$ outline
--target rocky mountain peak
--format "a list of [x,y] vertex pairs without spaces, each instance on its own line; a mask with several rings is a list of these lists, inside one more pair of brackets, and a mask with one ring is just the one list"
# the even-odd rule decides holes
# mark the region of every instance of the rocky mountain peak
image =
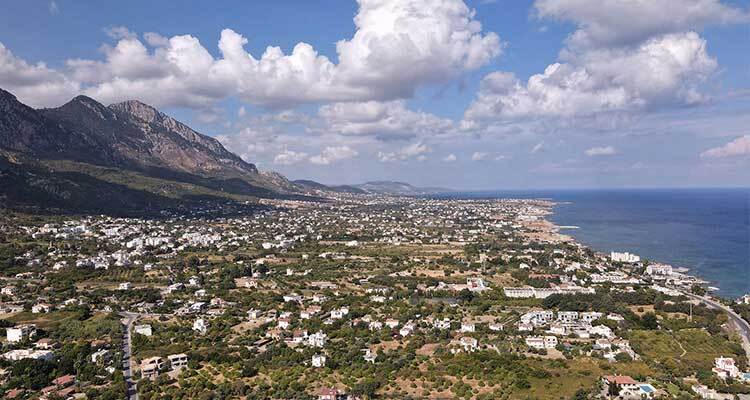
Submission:
[[70,114],[74,114],[78,116],[85,114],[89,116],[92,114],[101,119],[116,119],[116,116],[107,107],[90,97],[83,95],[78,95],[67,103],[57,109],[61,112]]
[[141,120],[148,123],[152,123],[161,121],[166,118],[172,119],[163,114],[154,107],[137,100],[129,100],[119,103],[111,104],[109,108],[117,112],[128,114]]
[[2,89],[0,89],[0,104],[6,104],[12,102],[17,102],[17,99],[13,94]]

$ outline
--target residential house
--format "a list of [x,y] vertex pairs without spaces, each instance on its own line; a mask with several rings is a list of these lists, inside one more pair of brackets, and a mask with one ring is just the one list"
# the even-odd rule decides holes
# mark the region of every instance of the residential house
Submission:
[[7,342],[12,343],[16,343],[21,342],[32,337],[36,334],[36,325],[32,324],[24,324],[13,327],[6,328],[6,334]]
[[323,355],[316,354],[312,356],[312,366],[317,368],[321,368],[325,366],[326,361],[326,357],[327,356]]
[[168,359],[171,365],[172,370],[178,370],[182,368],[187,367],[188,363],[188,357],[185,353],[176,354],[168,355]]
[[142,360],[140,366],[141,374],[144,379],[155,379],[159,374],[161,370],[164,366],[164,362],[163,358],[159,357],[150,357]]

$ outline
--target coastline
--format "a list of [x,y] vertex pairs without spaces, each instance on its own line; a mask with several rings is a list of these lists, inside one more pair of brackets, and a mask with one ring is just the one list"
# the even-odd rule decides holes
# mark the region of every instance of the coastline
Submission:
[[[538,228],[545,227],[550,230],[546,233],[551,237],[559,238],[559,242],[571,242],[584,248],[592,250],[596,254],[605,258],[609,258],[609,254],[582,242],[572,234],[569,235],[560,233],[561,230],[576,230],[581,228],[577,226],[567,225],[558,225],[547,217],[555,214],[555,209],[558,205],[565,204],[572,204],[572,202],[557,202],[546,200],[544,201],[549,203],[549,207],[541,216],[543,223],[536,224],[534,227]],[[705,278],[700,276],[687,274],[692,269],[684,266],[674,266],[670,264],[656,260],[649,260],[654,263],[670,265],[673,269],[675,276],[691,281],[702,286],[714,297],[726,297],[716,294],[721,290],[716,282],[709,281]],[[610,249],[606,251],[619,251],[623,249]]]

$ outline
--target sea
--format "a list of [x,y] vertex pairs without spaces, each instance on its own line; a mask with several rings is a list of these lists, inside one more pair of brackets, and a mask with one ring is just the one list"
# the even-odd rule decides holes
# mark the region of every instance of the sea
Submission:
[[736,297],[750,293],[750,188],[705,189],[616,189],[570,190],[495,191],[452,193],[438,196],[456,198],[532,198],[549,199],[556,202],[554,213],[548,219],[557,225],[567,227],[561,231],[597,251],[607,254],[611,251],[628,251],[646,259],[688,269],[690,274],[708,281],[710,286],[718,288],[717,294],[727,297]]

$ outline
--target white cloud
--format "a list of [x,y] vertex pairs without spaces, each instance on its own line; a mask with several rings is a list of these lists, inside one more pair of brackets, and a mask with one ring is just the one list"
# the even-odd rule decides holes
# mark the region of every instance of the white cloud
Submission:
[[55,0],[51,0],[49,3],[48,8],[50,14],[55,15],[59,14],[60,9],[59,8],[58,4]]
[[474,152],[471,157],[472,161],[485,161],[489,160],[500,161],[507,159],[508,158],[504,155],[500,154],[494,154],[487,152]]
[[634,48],[619,48],[591,50],[576,56],[566,63],[555,63],[548,66],[543,73],[531,76],[525,85],[512,74],[503,72],[492,73],[483,79],[478,97],[466,112],[466,119],[492,120],[506,118],[553,117],[573,117],[613,111],[635,111],[672,105],[691,105],[704,100],[697,87],[717,68],[717,62],[706,53],[706,41],[693,32],[682,34],[670,34],[647,41]]
[[20,101],[34,107],[39,107],[54,104],[59,105],[69,100],[80,92],[80,84],[69,79],[64,75],[50,68],[44,63],[30,64],[15,55],[0,42],[0,87],[16,95]]
[[146,41],[150,46],[155,47],[165,47],[169,45],[169,39],[157,33],[151,32],[146,32],[143,36]]
[[567,39],[557,61],[546,67],[543,73],[533,75],[524,83],[508,72],[494,72],[484,78],[477,98],[466,111],[462,125],[483,128],[493,124],[519,120],[544,119],[573,120],[593,119],[600,114],[635,114],[666,108],[697,104],[707,100],[701,89],[706,79],[717,70],[717,61],[708,55],[706,41],[697,34],[705,25],[750,22],[750,15],[747,11],[727,5],[718,0],[663,0],[657,1],[635,0],[536,0],[535,9],[540,18],[571,22],[577,27]]
[[417,142],[392,152],[378,152],[378,159],[382,162],[390,162],[406,160],[415,156],[420,161],[425,161],[426,159],[425,153],[431,152],[431,148],[421,142]]
[[247,114],[246,110],[244,106],[242,106],[238,109],[237,113],[238,117],[242,118],[243,117]]
[[[120,26],[106,30],[110,36],[119,40],[115,47],[104,46],[105,60],[76,59],[67,61],[69,79],[81,84],[87,94],[105,103],[135,98],[157,106],[182,106],[202,108],[228,97],[237,97],[246,102],[259,105],[284,108],[303,103],[350,101],[382,101],[409,98],[419,86],[445,83],[481,67],[500,54],[502,46],[499,37],[493,33],[484,33],[472,10],[461,0],[359,0],[359,10],[354,19],[356,30],[352,38],[336,43],[338,64],[320,54],[309,44],[300,41],[288,55],[278,47],[269,46],[260,56],[248,53],[244,48],[249,40],[230,29],[223,29],[218,44],[220,57],[216,58],[192,35],[174,36],[168,39],[152,32],[144,35],[148,48],[130,31]],[[49,93],[31,96],[36,92],[30,91],[22,97],[25,102],[49,105]],[[0,76],[0,80],[11,80],[13,76]],[[22,81],[14,81],[16,87],[24,86]]]
[[384,140],[393,139],[406,139],[421,135],[437,135],[451,132],[455,129],[453,121],[441,118],[429,113],[408,110],[403,100],[396,101],[384,102],[373,101],[353,103],[335,103],[322,106],[319,110],[319,115],[322,119],[324,124],[324,131],[344,135],[364,135],[375,136]]
[[285,165],[290,165],[298,163],[302,161],[308,157],[307,153],[301,152],[297,152],[289,150],[284,150],[284,151],[276,155],[273,160],[274,164]]
[[472,161],[482,161],[486,160],[489,156],[489,153],[485,152],[474,152],[471,157]]
[[116,40],[127,39],[137,39],[138,35],[130,30],[124,26],[111,26],[103,29],[103,30],[107,36],[111,38]]
[[335,162],[355,157],[360,153],[348,146],[327,146],[321,153],[321,154],[310,157],[309,161],[314,164],[323,165],[328,165]]
[[585,155],[592,157],[593,156],[603,156],[612,155],[616,154],[616,149],[612,146],[605,146],[601,147],[593,147],[588,149],[584,151]]
[[443,160],[445,162],[453,162],[457,160],[457,157],[454,155],[456,154],[451,153],[444,157]]
[[543,149],[545,144],[544,141],[542,141],[533,146],[533,147],[530,152],[532,153],[530,154],[534,154],[538,152]]
[[701,157],[706,159],[735,157],[740,156],[750,156],[750,135],[744,135],[722,146],[709,149],[701,153]]
[[543,18],[549,18],[576,23],[579,28],[569,37],[568,42],[572,49],[600,47],[619,47],[625,45],[637,44],[649,38],[666,34],[699,30],[705,25],[717,23],[722,24],[743,22],[748,20],[748,12],[724,4],[717,0],[614,0],[610,1],[590,0],[536,0],[535,5],[538,15]]

